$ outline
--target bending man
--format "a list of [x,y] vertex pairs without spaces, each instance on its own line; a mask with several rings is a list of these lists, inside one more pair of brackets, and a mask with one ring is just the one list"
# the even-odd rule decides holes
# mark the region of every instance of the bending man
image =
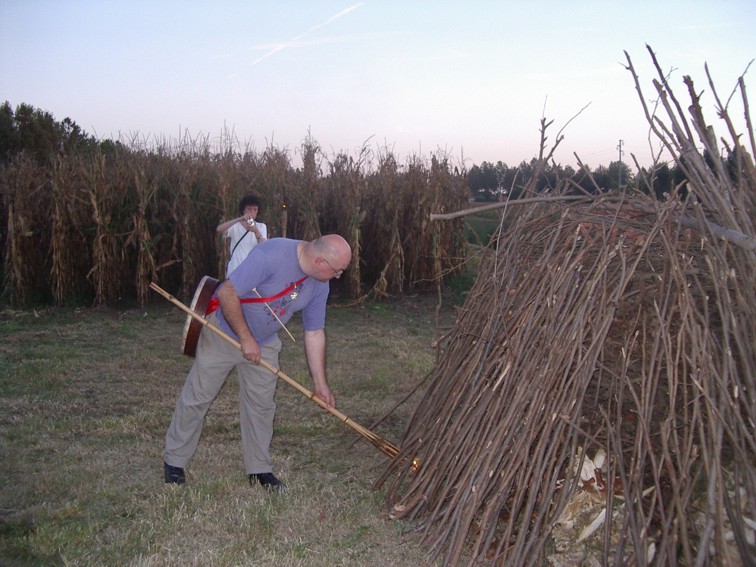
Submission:
[[[314,393],[331,407],[335,407],[335,398],[328,385],[326,366],[325,312],[330,279],[339,278],[350,262],[352,254],[349,244],[340,235],[326,235],[310,242],[279,238],[273,239],[255,247],[247,257],[219,287],[215,294],[220,307],[207,317],[208,321],[239,341],[241,351],[205,327],[201,330],[194,362],[179,397],[165,441],[164,464],[165,483],[185,483],[184,469],[197,449],[206,413],[232,369],[236,368],[239,380],[241,435],[244,464],[251,484],[257,482],[271,490],[281,490],[282,482],[274,476],[269,449],[273,431],[277,376],[259,364],[261,358],[278,369],[278,356],[282,345],[278,335],[281,323],[286,323],[297,310],[302,312],[306,358],[314,384]],[[259,298],[264,298],[270,310]]]

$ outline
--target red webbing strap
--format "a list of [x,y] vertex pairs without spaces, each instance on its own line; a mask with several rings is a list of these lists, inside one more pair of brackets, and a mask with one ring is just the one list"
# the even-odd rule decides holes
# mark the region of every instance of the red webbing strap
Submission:
[[[266,303],[277,299],[289,293],[305,281],[308,276],[304,276],[304,277],[293,283],[283,290],[273,296],[262,298],[246,298],[240,299],[241,304],[250,303]],[[219,308],[220,305],[218,297],[212,297],[208,305],[205,316],[209,315]]]

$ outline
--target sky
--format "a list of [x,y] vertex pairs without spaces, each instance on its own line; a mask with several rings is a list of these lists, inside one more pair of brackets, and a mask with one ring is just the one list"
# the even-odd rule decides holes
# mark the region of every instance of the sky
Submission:
[[[752,0],[637,0],[632,2],[548,0],[245,0],[0,0],[0,102],[29,104],[62,120],[67,116],[93,137],[147,145],[186,142],[261,152],[273,146],[290,154],[294,165],[307,138],[316,142],[327,156],[392,153],[400,163],[437,154],[469,168],[485,161],[515,166],[538,155],[541,119],[553,121],[547,132],[549,146],[560,131],[564,137],[553,157],[558,164],[576,166],[576,157],[592,168],[619,160],[649,166],[660,144],[650,133],[627,63],[626,51],[639,75],[644,98],[653,104],[656,73],[646,46],[651,46],[678,99],[690,103],[682,78],[689,74],[702,96],[703,111],[719,136],[727,133],[715,114],[715,104],[704,68],[707,64],[719,96],[726,100],[756,54],[756,3]],[[756,64],[745,74],[746,89],[756,93]],[[734,98],[732,116],[743,133],[742,105]]]

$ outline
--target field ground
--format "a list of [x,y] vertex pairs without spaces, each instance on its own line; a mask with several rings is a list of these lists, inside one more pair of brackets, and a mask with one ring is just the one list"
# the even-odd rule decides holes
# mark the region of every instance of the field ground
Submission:
[[[208,414],[198,451],[187,469],[187,486],[165,486],[162,476],[163,437],[191,360],[178,352],[185,315],[158,296],[149,308],[123,310],[66,308],[0,312],[0,562],[3,566],[40,565],[188,565],[205,566],[432,565],[413,525],[388,521],[382,493],[370,490],[387,458],[345,425],[281,381],[277,394],[278,410],[272,449],[275,471],[290,487],[285,495],[268,495],[258,487],[250,487],[244,474],[239,441],[238,390],[233,373]],[[422,389],[410,396],[434,364],[433,339],[452,323],[453,307],[448,303],[437,313],[435,296],[359,305],[328,307],[329,371],[339,410],[366,428],[384,418],[373,430],[397,445]],[[309,388],[298,316],[290,327],[298,342],[294,343],[283,333],[282,370]]]
[[[468,243],[475,245],[481,245],[485,246],[489,241],[491,237],[499,228],[501,224],[501,210],[494,209],[494,210],[481,211],[470,214],[464,217],[465,223],[465,237]],[[488,205],[492,203],[477,203],[478,206]]]

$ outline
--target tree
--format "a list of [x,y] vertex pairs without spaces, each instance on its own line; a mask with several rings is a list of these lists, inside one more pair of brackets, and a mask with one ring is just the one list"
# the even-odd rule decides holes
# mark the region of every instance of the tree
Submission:
[[66,118],[58,123],[51,114],[24,103],[18,105],[14,111],[7,100],[0,108],[0,163],[5,164],[17,154],[23,151],[27,152],[40,164],[49,163],[58,153],[97,147],[96,141],[85,133],[72,119]]
[[666,162],[664,163],[654,171],[653,182],[653,186],[654,194],[657,200],[665,200],[665,194],[672,194],[673,188],[673,177],[672,172]]
[[606,187],[612,189],[629,185],[631,185],[633,181],[633,176],[628,165],[621,161],[615,161],[610,163],[608,169],[609,179]]
[[0,108],[0,163],[7,163],[11,155],[15,153],[15,145],[16,139],[14,135],[14,112],[7,100]]
[[473,166],[468,174],[468,186],[475,201],[495,201],[497,198],[497,193],[499,189],[499,177],[497,169],[494,165],[485,161],[479,166]]

